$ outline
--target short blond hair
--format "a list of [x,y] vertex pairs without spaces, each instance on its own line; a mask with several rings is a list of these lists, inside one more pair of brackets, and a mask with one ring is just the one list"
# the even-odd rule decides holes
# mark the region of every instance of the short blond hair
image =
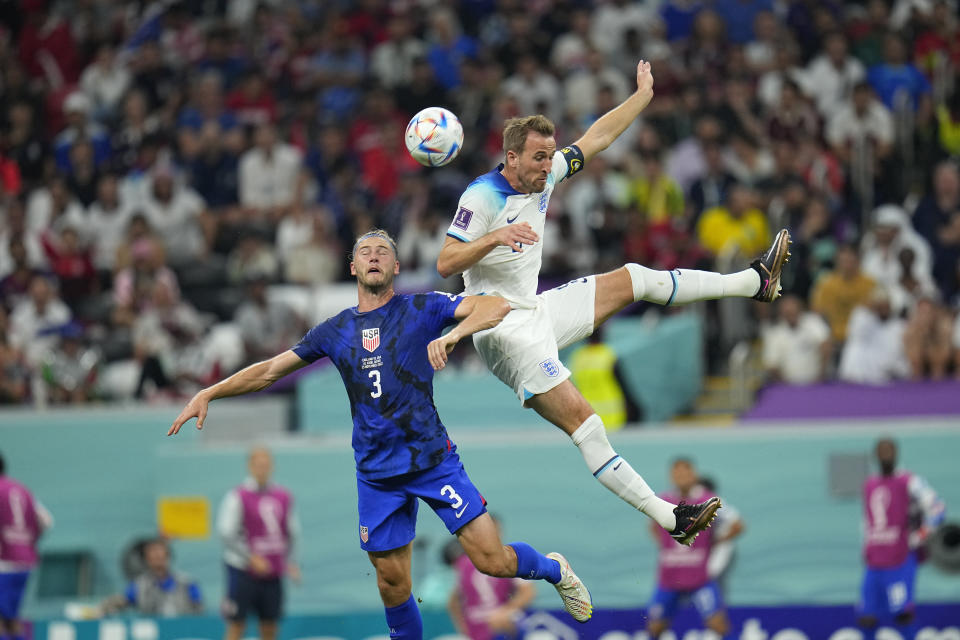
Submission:
[[386,230],[380,229],[374,229],[362,234],[356,238],[353,248],[350,253],[350,261],[354,259],[355,252],[357,247],[362,240],[372,237],[378,237],[387,241],[391,247],[396,258],[398,254],[395,240],[390,235]]
[[518,154],[522,153],[529,132],[533,131],[544,136],[553,136],[555,132],[555,126],[552,120],[541,114],[523,117],[511,118],[505,121],[503,132],[503,146],[504,152],[512,151]]

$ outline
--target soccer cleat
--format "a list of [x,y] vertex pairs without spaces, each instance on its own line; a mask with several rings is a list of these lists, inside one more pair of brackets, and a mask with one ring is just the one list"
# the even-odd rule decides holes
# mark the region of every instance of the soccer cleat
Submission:
[[563,602],[566,611],[577,621],[583,623],[587,622],[592,617],[592,599],[586,587],[573,571],[564,556],[556,552],[551,552],[545,556],[558,562],[561,569],[561,581],[554,585]]
[[789,248],[791,243],[790,232],[786,229],[781,229],[776,236],[770,249],[762,256],[751,263],[751,267],[758,271],[761,281],[760,290],[752,297],[757,300],[767,302],[772,302],[780,296],[780,278],[783,265],[787,262],[790,256]]
[[699,533],[709,527],[716,515],[717,510],[723,506],[719,497],[712,497],[704,502],[694,505],[687,504],[682,501],[673,509],[677,523],[676,528],[671,532],[671,536],[680,544],[689,546],[693,543]]

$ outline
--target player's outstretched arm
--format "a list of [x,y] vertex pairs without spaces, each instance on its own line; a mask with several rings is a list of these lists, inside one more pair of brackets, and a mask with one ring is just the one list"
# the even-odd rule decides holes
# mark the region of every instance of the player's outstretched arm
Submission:
[[454,274],[461,273],[476,263],[498,246],[510,246],[514,251],[522,252],[524,244],[531,245],[539,240],[539,236],[528,223],[524,222],[504,226],[488,233],[473,241],[465,242],[452,237],[448,237],[438,257],[437,268],[440,275],[444,278]]
[[221,381],[197,393],[188,403],[178,416],[168,431],[168,436],[178,433],[183,424],[195,417],[197,418],[197,428],[202,429],[209,403],[215,399],[239,395],[262,390],[283,377],[309,364],[298,356],[291,349],[268,360],[259,362],[249,366]]
[[653,97],[653,77],[650,63],[642,60],[637,65],[637,90],[622,103],[596,120],[575,144],[581,151],[586,161],[609,146],[618,137],[622,134],[646,107]]
[[443,369],[447,361],[447,355],[461,339],[483,330],[489,329],[498,325],[511,309],[510,304],[504,299],[498,296],[488,295],[481,296],[468,296],[463,299],[455,311],[455,318],[462,321],[446,334],[428,343],[428,359],[435,370]]

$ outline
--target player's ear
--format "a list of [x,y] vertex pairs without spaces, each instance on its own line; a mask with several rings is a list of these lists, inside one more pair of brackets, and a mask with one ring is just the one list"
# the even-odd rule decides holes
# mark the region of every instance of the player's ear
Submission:
[[351,261],[349,266],[350,270],[350,274],[355,277],[357,274],[355,266],[355,262]]
[[515,168],[517,167],[519,159],[519,155],[515,152],[509,149],[506,153],[506,163],[508,167]]
[[399,275],[400,265],[398,260],[395,260],[394,271],[394,275]]

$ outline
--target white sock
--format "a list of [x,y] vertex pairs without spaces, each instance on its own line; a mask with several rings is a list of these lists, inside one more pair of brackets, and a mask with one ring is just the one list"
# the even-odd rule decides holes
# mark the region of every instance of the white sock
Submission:
[[570,437],[580,450],[589,469],[604,486],[623,500],[652,518],[662,527],[668,531],[673,531],[676,526],[676,519],[673,512],[674,505],[657,497],[639,474],[613,450],[608,440],[603,422],[597,414],[592,414]]
[[664,305],[683,304],[703,300],[731,297],[752,297],[758,292],[761,284],[760,277],[756,270],[751,268],[733,274],[721,274],[713,272],[684,269],[676,269],[672,271],[656,271],[635,263],[625,265],[631,277],[635,301],[643,300]]

